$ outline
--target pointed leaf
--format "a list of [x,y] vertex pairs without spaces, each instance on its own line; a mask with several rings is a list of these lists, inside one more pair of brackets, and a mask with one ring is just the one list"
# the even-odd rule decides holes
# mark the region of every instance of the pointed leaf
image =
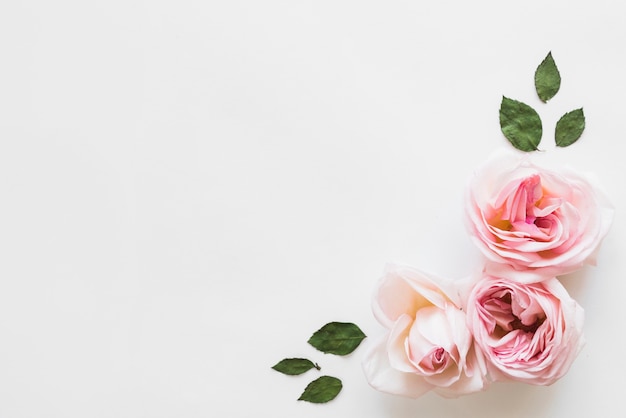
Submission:
[[561,81],[560,74],[552,56],[550,52],[538,67],[535,73],[535,85],[538,96],[544,102],[546,102],[556,95],[560,87]]
[[566,147],[577,141],[583,133],[585,126],[585,118],[582,107],[567,113],[562,116],[556,124],[555,135],[556,145],[560,147]]
[[313,381],[306,387],[304,391],[298,399],[299,400],[315,403],[325,403],[330,401],[336,397],[342,389],[342,381],[336,378],[329,376],[323,376]]
[[299,375],[313,368],[320,370],[320,368],[318,365],[307,359],[301,358],[288,358],[282,360],[271,368],[275,370],[284,374],[291,375]]
[[512,145],[518,149],[527,152],[537,150],[537,147],[541,140],[542,132],[542,123],[540,117],[534,109],[523,103],[503,96],[500,109],[500,123],[502,132]]
[[366,336],[355,324],[351,323],[332,322],[325,325],[320,329],[314,333],[307,342],[322,352],[340,355],[345,355],[349,354],[355,350]]

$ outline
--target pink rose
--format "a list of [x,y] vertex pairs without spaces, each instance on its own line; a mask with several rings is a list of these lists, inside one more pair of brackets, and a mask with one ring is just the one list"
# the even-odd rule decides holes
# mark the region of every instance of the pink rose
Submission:
[[574,172],[566,171],[556,172],[543,169],[532,164],[527,157],[523,159],[511,154],[494,156],[478,171],[470,182],[466,199],[466,217],[470,234],[481,251],[490,261],[487,266],[488,272],[526,282],[531,282],[572,272],[586,264],[595,264],[595,252],[608,230],[613,216],[613,210],[604,194],[586,178]]
[[582,332],[584,313],[581,307],[569,295],[557,278],[550,278],[541,282],[526,284],[507,279],[485,276],[476,282],[470,292],[467,303],[467,319],[476,343],[484,353],[490,378],[495,381],[502,380],[513,380],[538,385],[548,385],[553,383],[567,372],[584,343]]
[[439,282],[427,275],[411,268],[391,265],[387,269],[374,296],[373,305],[374,316],[390,331],[369,346],[363,362],[364,372],[371,386],[383,392],[416,398],[431,390],[446,397],[454,397],[482,390],[486,384],[484,378],[486,370],[483,358],[474,346],[472,336],[466,325],[465,313],[461,309],[457,294],[447,283]]

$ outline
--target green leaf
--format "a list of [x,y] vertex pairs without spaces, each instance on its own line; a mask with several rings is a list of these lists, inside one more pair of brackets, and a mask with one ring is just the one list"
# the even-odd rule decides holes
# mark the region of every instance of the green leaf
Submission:
[[547,56],[537,68],[535,74],[535,85],[538,96],[544,102],[546,102],[556,95],[560,87],[561,80],[560,74],[552,56],[550,51]]
[[292,375],[300,375],[313,368],[318,370],[322,369],[318,365],[307,359],[301,358],[288,358],[282,360],[271,368],[283,374]]
[[566,147],[577,141],[583,133],[585,126],[585,118],[582,107],[567,113],[562,116],[556,124],[555,135],[556,145],[560,147]]
[[325,325],[311,336],[307,342],[322,352],[340,355],[345,355],[349,354],[355,350],[366,336],[355,324],[351,323],[332,322]]
[[528,152],[537,150],[537,147],[541,140],[542,134],[542,123],[540,117],[534,109],[523,103],[503,96],[499,113],[501,129],[504,135],[511,143],[517,149]]
[[342,381],[336,378],[329,376],[323,376],[313,381],[306,387],[304,391],[298,399],[301,400],[313,403],[325,403],[334,399],[342,389]]

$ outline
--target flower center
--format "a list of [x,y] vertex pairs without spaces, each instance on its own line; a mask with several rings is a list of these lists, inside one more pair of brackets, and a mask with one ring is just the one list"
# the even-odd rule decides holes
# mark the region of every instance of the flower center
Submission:
[[419,363],[419,367],[424,373],[429,374],[435,374],[442,373],[447,367],[449,362],[450,356],[443,347],[436,347],[431,350]]
[[513,313],[513,310],[511,306],[512,300],[511,293],[507,292],[499,299],[507,305],[507,310],[510,315],[510,319],[508,323],[508,331],[519,330],[528,333],[535,333],[538,328],[542,325],[545,320],[545,317],[537,316],[534,322],[527,324],[523,323],[521,319]]
[[443,348],[439,347],[439,348],[435,350],[434,354],[434,358],[437,363],[441,363],[443,361],[444,357],[445,351]]
[[534,323],[527,325],[523,324],[523,323],[519,318],[515,317],[515,318],[509,325],[512,329],[516,330],[520,330],[524,332],[531,333],[535,333],[538,328],[542,325],[546,318],[537,318]]

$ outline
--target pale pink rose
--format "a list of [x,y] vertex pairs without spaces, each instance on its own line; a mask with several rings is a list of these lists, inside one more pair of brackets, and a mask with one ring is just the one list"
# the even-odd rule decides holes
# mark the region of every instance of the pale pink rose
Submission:
[[389,265],[375,293],[373,303],[373,311],[378,321],[390,331],[369,344],[363,363],[364,372],[371,386],[383,392],[416,398],[432,390],[445,397],[454,397],[479,391],[485,388],[485,364],[480,352],[474,346],[472,336],[466,324],[465,314],[460,308],[460,301],[454,288],[445,283],[412,268]]
[[584,317],[583,309],[569,295],[557,278],[550,278],[540,282],[526,284],[507,279],[492,277],[486,275],[476,282],[469,294],[466,307],[468,324],[472,331],[475,342],[481,349],[486,361],[490,379],[494,381],[518,381],[538,385],[550,385],[566,373],[584,344],[582,332]]
[[528,156],[521,158],[513,154],[505,153],[493,156],[471,179],[466,196],[466,216],[468,228],[473,240],[489,261],[486,269],[492,273],[525,282],[531,282],[572,272],[587,264],[595,264],[595,254],[612,221],[613,209],[604,194],[589,178],[572,171],[561,170],[557,172],[541,168],[531,163]]

